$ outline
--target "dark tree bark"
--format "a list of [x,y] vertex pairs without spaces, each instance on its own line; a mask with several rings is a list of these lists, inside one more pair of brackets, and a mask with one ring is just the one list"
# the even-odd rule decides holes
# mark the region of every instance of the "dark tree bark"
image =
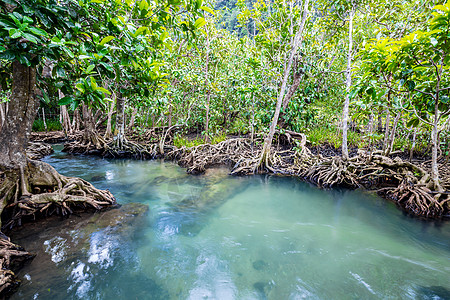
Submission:
[[16,61],[12,63],[12,71],[13,83],[9,106],[5,122],[0,131],[0,166],[8,168],[13,168],[24,167],[27,161],[25,151],[29,138],[31,130],[39,103],[35,96],[36,82],[36,71],[34,67],[27,67]]

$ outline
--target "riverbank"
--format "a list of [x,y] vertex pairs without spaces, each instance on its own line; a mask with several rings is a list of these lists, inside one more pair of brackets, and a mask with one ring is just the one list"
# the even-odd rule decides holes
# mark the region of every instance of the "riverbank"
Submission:
[[[378,150],[370,152],[364,149],[352,149],[349,161],[342,160],[339,150],[325,144],[314,146],[308,145],[307,137],[303,134],[289,131],[277,134],[268,162],[262,163],[259,159],[261,151],[262,137],[251,140],[250,138],[232,137],[215,144],[202,144],[190,147],[184,146],[179,148],[174,145],[168,131],[162,131],[159,139],[152,135],[144,139],[142,137],[127,141],[127,148],[118,149],[105,143],[100,148],[90,144],[83,148],[80,142],[80,134],[69,137],[69,141],[65,145],[65,151],[97,155],[107,157],[145,159],[162,158],[176,161],[191,174],[201,174],[208,168],[221,165],[229,167],[231,175],[274,174],[296,176],[324,188],[342,187],[354,189],[361,188],[375,192],[382,197],[394,202],[402,209],[414,216],[422,218],[438,218],[450,216],[450,172],[444,159],[440,162],[441,186],[437,191],[430,179],[430,161],[416,156],[409,162],[407,153],[395,152],[387,158]],[[34,134],[32,140],[48,142],[55,141],[61,142],[62,132]]]

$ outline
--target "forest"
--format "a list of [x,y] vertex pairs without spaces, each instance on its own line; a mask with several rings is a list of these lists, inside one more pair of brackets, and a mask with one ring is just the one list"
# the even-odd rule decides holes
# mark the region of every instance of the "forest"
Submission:
[[[85,179],[64,176],[40,158],[53,152],[51,144],[64,143],[63,152],[114,159],[175,161],[190,174],[199,175],[213,167],[227,166],[231,175],[274,174],[297,177],[325,189],[341,188],[366,190],[396,204],[407,215],[419,220],[444,219],[450,215],[450,2],[423,0],[414,1],[310,0],[296,1],[274,0],[221,1],[197,0],[2,0],[0,6],[0,192],[1,231],[7,234],[12,228],[52,215],[68,215],[81,211],[96,211],[117,206],[116,198],[110,191],[97,188]],[[2,234],[0,241],[0,294],[7,295],[16,289],[18,284],[12,265],[21,264],[34,256]]]

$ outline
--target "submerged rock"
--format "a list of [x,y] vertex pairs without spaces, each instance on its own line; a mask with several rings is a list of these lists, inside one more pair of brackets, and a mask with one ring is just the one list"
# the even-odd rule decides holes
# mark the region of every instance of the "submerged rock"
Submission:
[[230,176],[227,168],[213,168],[207,170],[203,175],[199,175],[203,182],[206,182],[195,195],[190,195],[170,204],[171,208],[173,212],[170,217],[163,215],[157,222],[157,226],[164,228],[170,227],[175,232],[188,236],[196,236],[203,228],[207,222],[206,218],[210,216],[213,211],[230,199],[233,194],[237,193],[247,186],[240,180],[236,180],[236,177]]
[[257,260],[252,263],[253,268],[256,270],[260,271],[264,269],[268,266],[268,263],[262,260]]

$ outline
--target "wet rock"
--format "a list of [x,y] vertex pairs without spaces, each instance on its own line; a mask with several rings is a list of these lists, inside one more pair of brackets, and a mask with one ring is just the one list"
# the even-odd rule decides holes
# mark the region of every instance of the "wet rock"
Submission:
[[98,176],[93,176],[90,181],[102,181],[106,180],[106,179],[105,175],[96,175]]
[[268,295],[272,289],[272,285],[271,283],[263,282],[257,282],[253,284],[253,286],[255,289],[258,295],[258,298],[261,299],[268,299]]
[[203,228],[207,222],[206,218],[211,215],[211,212],[219,207],[227,201],[234,194],[239,192],[246,187],[246,184],[229,175],[228,169],[224,168],[214,168],[206,170],[205,174],[198,176],[206,180],[206,185],[202,186],[198,194],[185,197],[179,201],[171,204],[171,208],[174,212],[175,220],[171,220],[169,225],[165,215],[157,221],[158,226],[163,227],[176,227],[176,232],[187,236],[196,236]]
[[257,260],[252,263],[253,268],[256,270],[260,271],[264,269],[268,266],[268,263],[262,260]]
[[437,300],[444,299],[450,299],[450,290],[442,286],[432,286],[428,287],[422,286],[419,289],[419,293],[418,298],[423,299]]

